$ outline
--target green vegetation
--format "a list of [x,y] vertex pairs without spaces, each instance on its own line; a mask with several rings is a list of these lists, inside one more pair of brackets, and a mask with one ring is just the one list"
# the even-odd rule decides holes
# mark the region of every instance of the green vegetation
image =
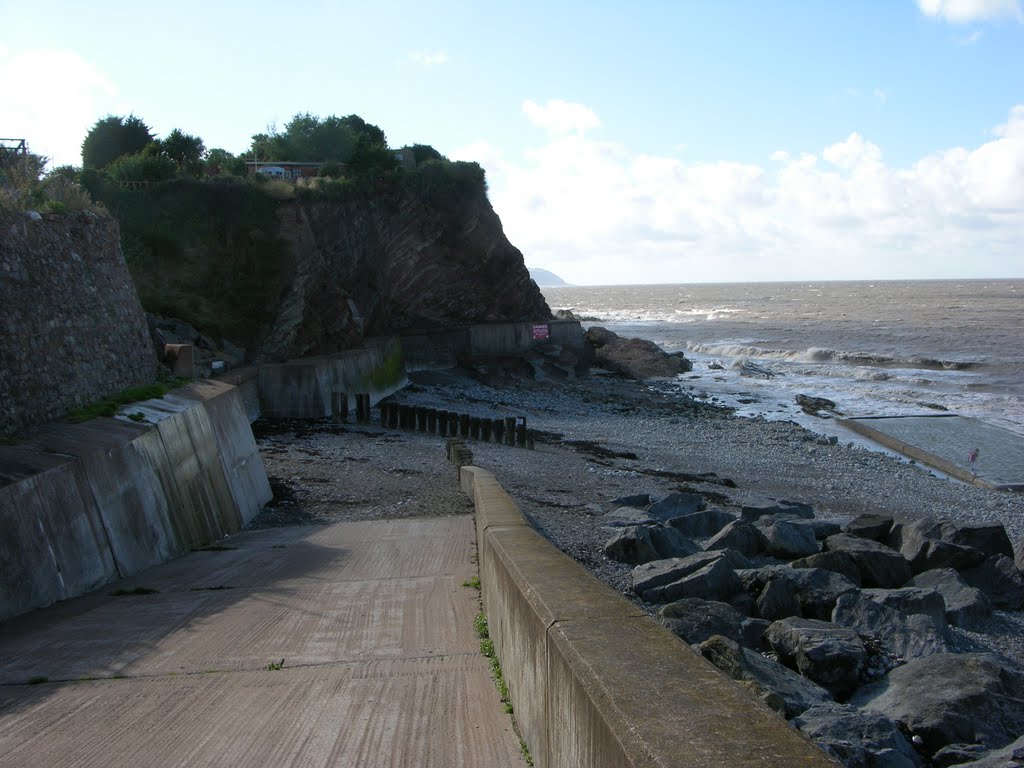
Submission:
[[501,668],[500,663],[495,653],[493,642],[490,638],[486,615],[480,612],[474,620],[474,626],[480,641],[480,651],[488,659],[493,677],[506,713],[513,714],[513,707],[509,696],[509,692]]
[[357,175],[365,175],[377,171],[382,172],[395,168],[396,162],[388,148],[384,132],[378,127],[368,123],[356,114],[343,117],[332,115],[322,119],[307,113],[299,113],[294,116],[280,133],[273,125],[266,133],[254,135],[247,155],[261,161],[323,162],[338,168],[344,163],[348,172]]
[[124,189],[103,173],[85,172],[85,185],[96,198],[102,200],[120,221],[124,253],[144,307],[154,313],[180,318],[196,327],[248,347],[264,331],[274,316],[295,267],[287,244],[280,236],[274,185],[280,185],[288,195],[294,195],[294,187],[283,182],[255,183],[229,176],[201,180],[180,177],[139,190]]
[[270,662],[267,666],[263,668],[267,671],[278,671],[284,668],[285,661],[286,660],[282,658],[279,662]]
[[[155,314],[178,318],[214,337],[225,338],[244,348],[256,348],[269,331],[297,269],[295,217],[285,206],[351,206],[342,215],[359,217],[363,207],[381,205],[394,211],[409,193],[441,211],[454,211],[487,190],[483,170],[477,163],[451,162],[430,145],[416,144],[409,147],[418,165],[412,169],[399,164],[383,130],[357,115],[320,117],[299,112],[279,131],[275,126],[253,136],[248,147],[236,154],[221,148],[207,149],[202,138],[177,128],[158,138],[141,117],[108,115],[92,125],[82,144],[83,167],[61,166],[44,175],[46,159],[30,156],[6,167],[0,157],[0,209],[109,213],[120,223],[123,251],[144,308]],[[246,175],[246,159],[322,163],[317,176],[291,181]],[[373,376],[378,387],[392,383],[402,367],[397,355]],[[108,404],[78,419],[113,413]]]
[[121,157],[142,152],[150,144],[154,142],[154,137],[149,127],[139,118],[133,115],[126,117],[109,115],[95,123],[87,134],[82,145],[83,167],[103,169]]
[[159,593],[159,590],[140,586],[130,589],[120,588],[110,593],[111,596],[137,596],[155,594]]
[[[68,420],[74,423],[79,423],[99,417],[112,417],[116,414],[119,407],[147,399],[161,399],[176,384],[158,383],[150,385],[128,389],[104,399],[70,411],[67,415]],[[133,420],[140,421],[132,415]]]
[[423,200],[436,207],[444,209],[453,207],[477,194],[486,192],[485,174],[482,167],[474,162],[439,160],[431,160],[419,165],[409,173],[409,185]]
[[[479,613],[474,620],[474,627],[480,641],[480,651],[488,659],[493,677],[506,713],[513,716],[513,708],[508,690],[499,661],[495,653],[493,642],[489,636],[488,622],[485,613]],[[533,761],[527,744],[519,733],[518,727],[513,719],[516,734],[519,739],[520,752],[528,766],[533,766]],[[477,588],[479,588],[479,582],[477,578]],[[463,586],[469,586],[468,582]]]
[[27,682],[28,685],[36,685],[43,684],[49,682],[48,676],[32,676]]
[[480,590],[481,586],[480,580],[478,576],[474,576],[462,583],[462,586],[473,589]]
[[63,165],[46,174],[47,158],[30,153],[24,154],[3,150],[0,154],[0,210],[23,211],[31,210],[54,213],[72,213],[86,211],[98,214],[106,213],[103,206],[96,204],[80,184],[78,170]]

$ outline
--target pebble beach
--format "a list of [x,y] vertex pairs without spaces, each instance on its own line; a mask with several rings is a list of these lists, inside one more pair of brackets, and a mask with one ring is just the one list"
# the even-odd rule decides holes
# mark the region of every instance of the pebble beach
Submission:
[[[603,516],[615,508],[614,499],[639,493],[659,498],[680,490],[701,493],[710,505],[729,510],[764,496],[810,504],[817,517],[843,522],[861,513],[880,513],[907,520],[929,517],[958,522],[997,522],[1003,524],[1015,546],[1024,535],[1024,495],[983,489],[940,477],[924,467],[857,444],[835,442],[793,423],[734,416],[730,411],[690,400],[663,381],[637,382],[599,372],[574,380],[536,382],[516,380],[489,387],[461,371],[413,373],[411,386],[394,396],[401,403],[469,413],[482,417],[523,416],[538,434],[535,451],[470,440],[475,464],[492,471],[539,531],[610,586],[641,603],[628,589],[631,566],[606,558],[603,547],[610,534]],[[275,491],[275,500],[253,523],[254,527],[471,513],[471,505],[459,489],[453,467],[444,460],[445,437],[384,430],[378,425],[270,422],[256,425],[258,443]],[[982,632],[954,629],[959,650],[994,649],[1024,668],[1024,623],[1018,614],[997,611]]]

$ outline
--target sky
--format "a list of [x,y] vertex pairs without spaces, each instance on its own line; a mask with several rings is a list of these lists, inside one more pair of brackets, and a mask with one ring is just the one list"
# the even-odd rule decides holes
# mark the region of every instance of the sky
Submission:
[[396,2],[179,0],[175,3],[0,0],[0,137],[23,138],[54,165],[80,163],[80,144],[92,124],[106,115],[138,115],[160,136],[176,128],[201,136],[207,145],[242,153],[253,135],[285,124],[295,113],[358,115],[384,129],[391,147],[427,143],[453,159],[476,160],[486,169],[491,202],[528,266],[547,268],[575,285],[728,281],[1024,277],[1024,7],[1021,0],[783,0],[525,2]]

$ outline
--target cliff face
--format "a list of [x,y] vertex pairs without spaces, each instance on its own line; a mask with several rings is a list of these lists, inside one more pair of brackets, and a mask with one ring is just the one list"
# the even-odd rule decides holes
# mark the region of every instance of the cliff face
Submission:
[[279,235],[285,239],[295,260],[294,271],[270,330],[259,345],[258,358],[279,359],[336,352],[357,345],[361,337],[459,326],[472,323],[548,319],[552,314],[525,267],[521,252],[508,241],[483,189],[454,203],[433,204],[408,188],[395,193],[345,202],[284,202],[278,207]]

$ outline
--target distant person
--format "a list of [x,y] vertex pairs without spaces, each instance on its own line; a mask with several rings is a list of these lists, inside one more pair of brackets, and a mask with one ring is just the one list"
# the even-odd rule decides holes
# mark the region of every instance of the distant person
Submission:
[[969,452],[968,457],[968,462],[972,467],[972,472],[980,454],[980,448],[974,448]]

